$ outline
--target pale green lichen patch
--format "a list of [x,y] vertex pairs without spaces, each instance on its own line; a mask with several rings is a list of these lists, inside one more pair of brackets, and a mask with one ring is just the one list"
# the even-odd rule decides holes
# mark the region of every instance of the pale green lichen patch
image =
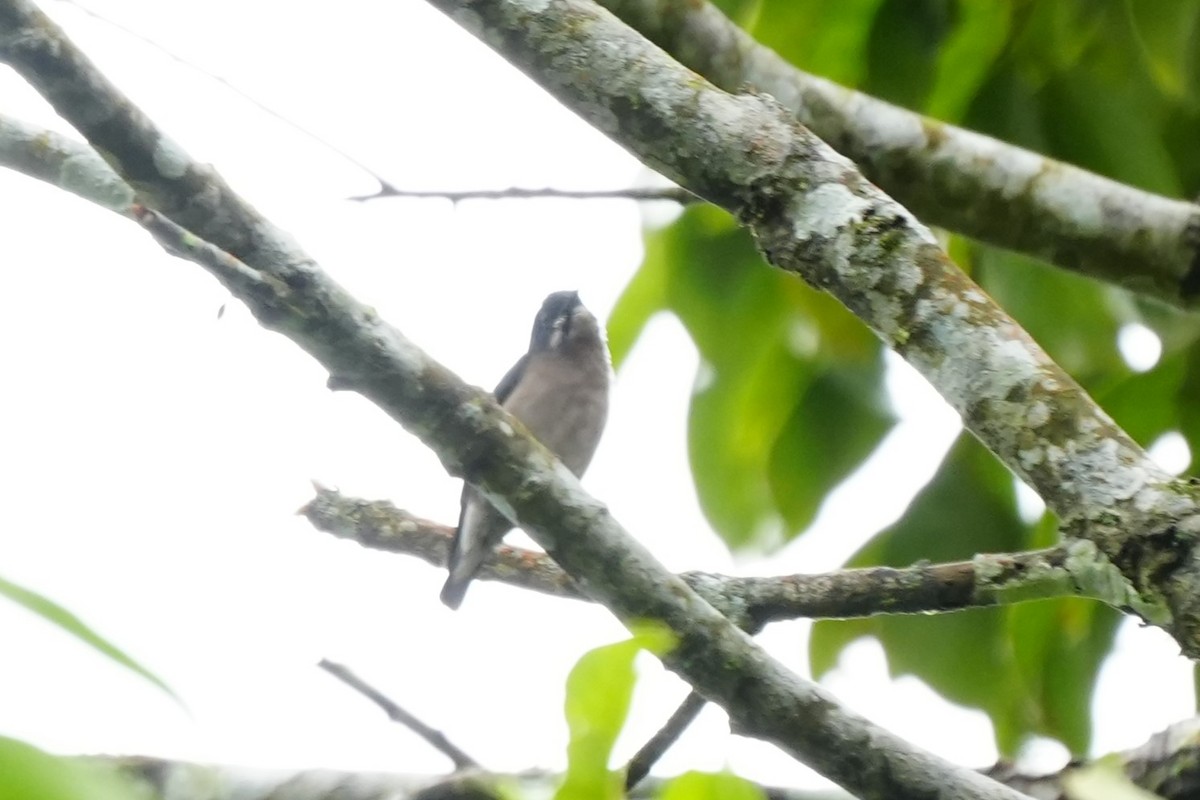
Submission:
[[973,558],[974,572],[978,582],[993,583],[1002,576],[1006,571],[1006,566],[1000,563],[995,557],[990,554],[978,554]]
[[1013,336],[1011,324],[989,325],[981,319],[975,324],[966,324],[943,312],[954,309],[959,299],[952,294],[918,301],[916,314],[924,323],[923,328],[930,340],[930,350],[942,356],[953,352],[954,358],[939,357],[936,363],[929,366],[929,378],[953,407],[965,416],[982,399],[994,399],[988,406],[989,413],[1006,417],[991,421],[993,425],[1011,424],[1015,430],[1023,427],[1024,408],[1020,404],[999,402],[995,399],[1008,397],[1015,388],[1029,386],[1041,375],[1042,364],[1037,353],[1030,349],[1027,342]]
[[1171,612],[1164,604],[1144,599],[1121,573],[1119,569],[1100,553],[1094,543],[1088,540],[1077,539],[1070,542],[1064,566],[1081,592],[1118,608],[1128,608],[1133,610],[1149,623],[1165,627],[1172,622]]
[[845,226],[863,218],[864,213],[872,205],[868,199],[858,196],[842,183],[823,183],[808,193],[798,193],[790,207],[794,235],[798,241],[806,241],[818,236],[832,239]]
[[174,180],[184,177],[191,163],[191,158],[186,152],[172,141],[164,137],[159,139],[153,152],[153,163],[159,175],[170,180]]
[[1024,563],[1019,573],[1014,574],[1010,556],[999,557],[985,554],[976,556],[973,560],[977,581],[978,591],[993,597],[998,604],[1009,604],[1071,594],[1076,592],[1066,569],[1043,560]]

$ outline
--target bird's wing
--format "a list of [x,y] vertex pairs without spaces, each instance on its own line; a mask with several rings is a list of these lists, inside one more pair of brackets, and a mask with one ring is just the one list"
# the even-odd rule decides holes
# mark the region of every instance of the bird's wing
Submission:
[[519,383],[528,363],[529,355],[527,354],[521,357],[500,381],[493,393],[495,398],[498,403],[503,404]]

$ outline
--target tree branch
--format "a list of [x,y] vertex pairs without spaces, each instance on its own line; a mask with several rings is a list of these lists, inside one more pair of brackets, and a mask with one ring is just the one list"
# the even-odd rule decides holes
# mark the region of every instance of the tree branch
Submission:
[[645,779],[655,764],[697,718],[708,702],[696,691],[691,691],[661,729],[657,732],[638,750],[625,767],[625,788],[628,793]]
[[[101,758],[105,763],[116,763],[122,771],[147,786],[154,797],[193,800],[202,799],[166,789],[193,786],[207,787],[203,800],[252,800],[259,798],[274,800],[376,800],[380,798],[428,798],[487,800],[503,797],[496,787],[517,784],[520,796],[550,796],[561,777],[546,772],[525,772],[514,775],[458,774],[450,777],[388,773],[362,773],[249,769],[142,757]],[[1137,748],[1105,756],[1103,761],[1114,761],[1136,785],[1167,800],[1192,800],[1200,789],[1200,719],[1194,718],[1172,725]],[[1038,799],[1064,797],[1063,778],[1089,764],[1072,763],[1062,770],[1044,775],[1028,775],[1007,764],[998,764],[986,772],[995,778]],[[771,800],[850,800],[844,795],[823,791],[810,791],[763,786],[764,793]],[[629,795],[634,798],[659,796],[665,780],[647,779]]]
[[[446,568],[453,531],[452,527],[414,516],[386,501],[368,501],[343,496],[339,491],[314,484],[316,495],[297,512],[319,530],[337,537],[354,541],[367,548],[417,557],[436,567]],[[481,569],[477,579],[496,581],[557,597],[584,600],[590,600],[570,577],[546,554],[502,544],[492,552]]]
[[[380,772],[351,772],[332,770],[297,770],[252,768],[241,766],[205,764],[148,757],[81,757],[84,761],[94,760],[113,765],[145,788],[149,797],[173,800],[506,800],[515,797],[551,797],[563,780],[560,774],[538,770],[509,774],[468,771],[445,776]],[[762,786],[766,800],[855,800],[844,793],[834,790],[804,790]],[[667,781],[650,778],[627,795],[634,800],[650,800],[660,796]]]
[[675,182],[734,213],[753,232],[768,262],[832,293],[930,381],[962,417],[967,428],[1040,495],[1063,522],[1065,533],[1093,541],[1132,584],[1122,605],[1172,632],[1187,655],[1200,656],[1200,553],[1194,545],[1200,521],[1193,489],[1172,481],[1018,325],[949,260],[930,231],[768,97],[724,94],[675,62],[599,8],[586,0],[550,0],[532,5],[521,0],[430,0],[570,107]]
[[[981,436],[1069,512],[1065,518],[1101,524],[1160,522],[1162,499],[1173,499],[1176,516],[1191,509],[1185,499],[1047,358],[944,260],[927,231],[856,175],[852,167],[763,98],[729,97],[698,79],[590,3],[571,0],[448,2],[439,3],[531,72],[552,74],[555,93],[689,188],[738,212],[753,228],[774,261],[830,288],[930,375]],[[461,475],[506,509],[587,591],[625,622],[656,620],[674,632],[678,646],[663,660],[706,697],[725,707],[735,730],[769,740],[863,798],[955,797],[1016,798],[1015,792],[913,746],[839,705],[826,691],[792,674],[652,558],[570,474],[482,391],[467,386],[328,278],[296,245],[237,197],[212,171],[195,163],[111,86],[54,26],[25,0],[0,1],[0,56],[45,95],[152,207],[269,278],[262,287],[287,286],[287,291],[238,293],[265,327],[285,333],[326,366],[341,385],[352,386],[420,437],[454,475]],[[1169,621],[1186,649],[1197,652],[1194,617]],[[1044,420],[997,404],[997,400],[1035,398]],[[1167,570],[1141,575],[1138,587],[1178,577]],[[1005,423],[1022,430],[1020,447],[998,429]],[[1114,501],[1103,519],[1089,520],[1104,500]],[[1069,443],[1074,462],[1052,449]],[[973,336],[957,324],[963,317],[975,323]],[[1169,599],[1187,587],[1175,581]],[[1156,528],[1135,523],[1133,532]],[[972,365],[965,374],[955,359]]]
[[770,94],[818,136],[855,161],[868,178],[929,223],[1184,307],[1195,308],[1200,300],[1200,206],[1156,195],[989,137],[931,119],[803,72],[760,44],[705,0],[598,0],[602,4],[684,64],[727,91],[736,93],[747,87]]
[[49,130],[0,114],[0,165],[59,187],[105,208],[120,213],[125,213],[134,201],[133,189],[114,172],[96,152],[86,144]]
[[[1123,590],[1100,596],[1108,582],[1098,579],[1098,572],[1108,567],[1087,541],[1077,541],[1054,548],[1011,554],[981,554],[969,561],[915,565],[907,568],[875,567],[773,577],[741,577],[689,571],[678,576],[718,609],[753,633],[768,623],[801,618],[853,618],[884,614],[924,614],[949,612],[1067,596],[1086,596],[1118,607]],[[298,511],[317,529],[372,549],[417,557],[434,566],[444,568],[453,528],[414,516],[386,501],[369,501],[348,497],[318,484],[315,497]],[[545,554],[503,545],[488,558],[479,577],[558,597],[588,600],[566,573]]]
[[[605,506],[585,493],[577,479],[481,390],[466,385],[331,280],[289,239],[234,194],[213,171],[194,162],[109,83],[45,16],[24,0],[0,1],[0,56],[38,89],[137,191],[144,204],[272,279],[261,286],[287,286],[286,293],[244,292],[238,294],[264,326],[286,334],[321,362],[342,385],[352,386],[432,447],[451,474],[462,476],[502,506],[588,591],[627,623],[656,620],[674,633],[678,645],[663,659],[706,697],[725,707],[736,730],[771,741],[864,798],[949,797],[1018,798],[1013,791],[915,747],[838,704],[825,690],[794,675],[664,568],[617,524]],[[621,26],[592,26],[594,6],[561,8],[554,2],[538,6],[550,15],[536,25],[579,22],[568,50],[589,43],[593,34],[614,36],[593,80],[601,81],[626,38],[634,45],[627,66],[648,55],[676,79],[683,71]],[[597,55],[585,47],[560,65]],[[584,19],[569,19],[582,10]]]
[[363,172],[379,183],[382,190],[395,190],[394,186],[376,171],[352,155],[276,110],[225,78],[186,59],[149,37],[74,0],[57,0],[76,9],[80,12],[156,50],[171,60],[219,85],[257,108],[262,112],[295,131]]
[[456,203],[467,200],[537,199],[546,198],[573,199],[626,199],[638,201],[668,201],[687,205],[698,200],[696,196],[678,187],[646,188],[633,188],[606,190],[568,190],[549,188],[534,189],[519,187],[513,187],[497,190],[433,191],[404,190],[384,185],[378,192],[368,195],[355,196],[347,199],[358,201],[368,201],[387,198],[441,198]]
[[377,689],[369,684],[344,665],[322,658],[318,666],[361,694],[383,710],[389,719],[406,727],[434,748],[449,758],[457,770],[479,767],[479,763],[447,739],[443,733],[428,726]]

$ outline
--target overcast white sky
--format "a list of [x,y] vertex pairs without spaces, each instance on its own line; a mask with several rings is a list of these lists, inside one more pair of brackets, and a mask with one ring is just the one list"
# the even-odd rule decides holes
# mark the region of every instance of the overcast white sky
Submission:
[[[188,710],[19,608],[0,601],[6,652],[0,667],[0,731],[56,751],[142,753],[260,765],[442,771],[446,760],[314,667],[321,656],[344,662],[496,770],[563,765],[566,733],[560,706],[566,671],[586,649],[623,637],[622,629],[598,608],[478,583],[457,614],[436,600],[443,574],[414,560],[369,552],[316,532],[292,513],[309,498],[311,479],[453,522],[459,489],[424,447],[358,396],[326,392],[323,371],[289,341],[265,331],[199,267],[167,257],[134,225],[35,181],[0,170],[8,299],[0,328],[7,381],[0,424],[0,481],[7,497],[0,574],[62,602],[176,688]],[[368,175],[208,77],[66,3],[43,3],[108,75],[196,157],[213,163],[239,192],[300,239],[332,275],[465,379],[490,387],[525,348],[533,314],[548,291],[577,287],[592,310],[604,316],[639,263],[643,213],[665,213],[621,201],[345,202],[376,187]],[[650,180],[641,166],[420,0],[319,4],[234,0],[164,3],[87,0],[86,6],[229,82],[408,189],[617,188]],[[678,322],[656,319],[618,379],[609,431],[585,484],[671,568],[773,573],[832,568],[896,514],[934,468],[957,429],[953,414],[905,367],[892,371],[904,420],[882,453],[830,502],[815,531],[772,560],[734,563],[702,520],[687,473],[684,418],[698,357]],[[880,648],[862,641],[828,683],[841,698],[902,734],[956,761],[979,766],[996,758],[984,715],[950,707],[913,679],[890,683]],[[1192,711],[1191,671],[1167,636],[1129,624],[1101,683],[1097,750],[1132,746]],[[751,778],[786,784],[811,783],[807,772],[766,745],[729,737],[721,713],[711,710],[662,764],[663,772],[731,766]],[[685,693],[681,684],[648,662],[622,757],[658,727]],[[0,111],[68,131],[33,91],[7,70],[0,73]],[[762,638],[803,675],[807,624],[772,627]]]

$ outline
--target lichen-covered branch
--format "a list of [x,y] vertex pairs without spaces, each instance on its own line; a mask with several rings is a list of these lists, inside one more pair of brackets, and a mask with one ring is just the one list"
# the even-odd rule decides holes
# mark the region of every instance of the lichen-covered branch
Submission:
[[[561,777],[547,772],[528,772],[501,776],[470,772],[451,776],[406,775],[394,773],[354,773],[329,770],[289,771],[200,764],[162,759],[129,757],[101,759],[107,763],[116,763],[124,773],[136,779],[158,800],[322,800],[370,800],[430,797],[478,800],[504,796],[497,787],[517,785],[520,796],[548,796],[557,785]],[[1200,790],[1200,719],[1190,718],[1157,734],[1140,747],[1106,756],[1101,760],[1119,767],[1135,785],[1166,800],[1192,800]],[[991,776],[1034,798],[1063,798],[1063,778],[1092,765],[1073,762],[1061,771],[1040,775],[1025,774],[1005,763],[986,771]],[[848,800],[846,796],[831,792],[762,787],[769,800]],[[665,781],[650,778],[636,787],[630,797],[658,797]]]
[[[539,770],[531,770],[518,773],[492,773],[475,770],[446,775],[405,774],[394,772],[354,772],[334,770],[301,770],[253,768],[241,766],[207,764],[148,757],[101,757],[95,760],[114,765],[146,791],[146,796],[160,800],[503,800],[514,797],[551,797],[562,781],[562,774]],[[834,790],[803,790],[762,786],[766,800],[854,800],[842,792]],[[652,778],[643,782],[627,795],[633,800],[647,800],[660,796],[667,781]]]
[[[740,577],[701,572],[683,572],[679,577],[728,617],[740,621],[746,630],[756,631],[768,623],[799,618],[853,618],[884,614],[918,614],[939,613],[1066,596],[1091,597],[1118,608],[1128,607],[1128,586],[1089,541],[1077,540],[1055,548],[1011,554],[981,554],[968,561],[916,565],[906,568],[874,567],[772,577]],[[437,567],[445,567],[452,527],[418,518],[386,501],[365,501],[319,486],[315,497],[299,511],[319,530],[381,551],[415,556]],[[588,600],[566,574],[545,554],[503,545],[487,560],[480,577],[559,597]]]
[[52,184],[110,210],[120,213],[126,212],[134,199],[133,191],[90,146],[52,131],[0,114],[0,165]]
[[[372,549],[417,557],[436,567],[446,568],[453,531],[452,527],[414,516],[386,501],[370,501],[344,496],[336,490],[316,485],[316,495],[297,512],[308,520],[316,529]],[[589,600],[570,577],[546,554],[502,544],[487,558],[477,578],[484,580],[496,581],[557,597]]]
[[[505,510],[591,595],[625,622],[655,621],[673,632],[677,645],[663,660],[707,698],[725,707],[736,730],[770,741],[863,798],[975,798],[1016,800],[1020,794],[916,747],[840,705],[828,692],[789,671],[658,562],[622,529],[605,506],[584,492],[577,479],[483,391],[465,384],[329,278],[298,246],[241,200],[213,171],[195,163],[110,84],[55,25],[26,0],[1,0],[0,5],[0,58],[36,87],[136,191],[141,202],[184,229],[172,247],[188,255],[192,233],[264,276],[254,292],[240,290],[237,281],[226,282],[265,327],[286,334],[329,370],[337,385],[355,389],[424,441],[452,474],[462,476]],[[580,22],[560,55],[589,41],[590,19],[570,20],[577,7],[541,3],[554,24]],[[595,79],[603,81],[614,62],[602,59]],[[647,43],[637,36],[633,59],[645,53]],[[165,225],[157,232],[162,240],[173,232]],[[573,57],[592,57],[586,46]],[[669,72],[681,69],[663,58]],[[619,39],[602,47],[620,48]]]
[[769,262],[833,294],[926,377],[961,415],[968,429],[1041,495],[1063,522],[1065,533],[1092,540],[1134,586],[1128,605],[1150,622],[1171,630],[1187,654],[1200,656],[1200,553],[1194,546],[1200,524],[1194,488],[1171,480],[1019,326],[952,264],[929,230],[769,97],[726,94],[674,61],[595,4],[577,0],[430,0],[554,94],[559,100],[680,185],[731,211],[752,231]]
[[725,90],[736,93],[750,87],[773,96],[815,134],[857,163],[866,176],[927,222],[1191,309],[1200,301],[1200,206],[1146,192],[1012,145],[926,117],[800,71],[747,34],[705,0],[599,0],[606,7],[680,61]]

